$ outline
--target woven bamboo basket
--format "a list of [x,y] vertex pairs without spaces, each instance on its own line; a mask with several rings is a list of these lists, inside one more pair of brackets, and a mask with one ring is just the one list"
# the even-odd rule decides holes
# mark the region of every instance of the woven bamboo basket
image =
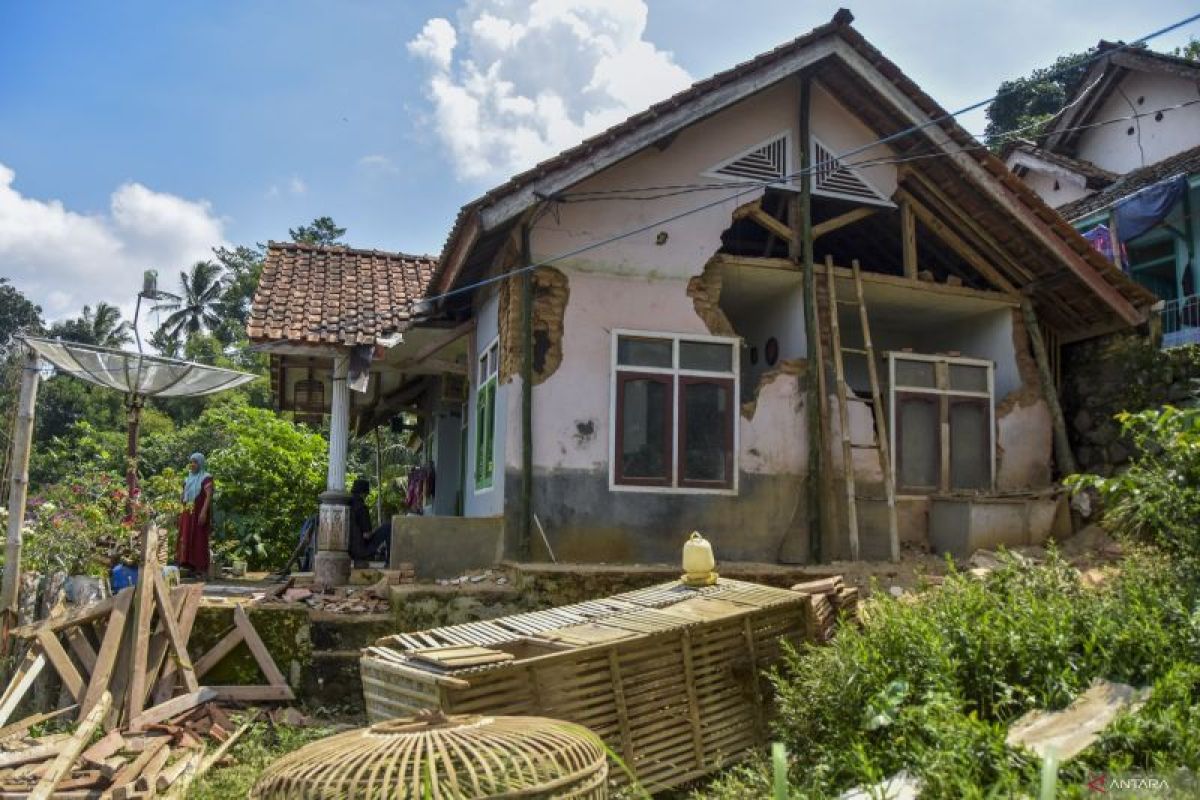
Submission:
[[551,719],[480,716],[449,717],[428,712],[420,717],[389,721],[319,740],[277,760],[264,771],[250,794],[251,800],[331,800],[350,797],[371,800],[479,800],[486,798],[524,798],[528,800],[604,800],[607,796],[607,754],[599,737],[580,726]]
[[800,643],[805,637],[806,597],[800,593],[721,578],[714,586],[691,588],[675,582],[584,603],[381,639],[360,660],[367,711],[372,720],[403,717],[431,707],[448,713],[535,715],[573,721],[597,733],[624,761],[647,791],[657,791],[691,781],[736,760],[765,740],[768,688],[762,673],[778,661],[784,642]]

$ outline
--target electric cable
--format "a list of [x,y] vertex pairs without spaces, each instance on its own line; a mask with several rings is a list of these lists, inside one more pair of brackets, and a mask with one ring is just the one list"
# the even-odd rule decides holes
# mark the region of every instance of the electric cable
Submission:
[[[756,186],[738,191],[734,193],[632,228],[588,244],[582,245],[478,281],[422,299],[426,303],[433,303],[505,280],[511,277],[562,261],[668,224],[737,199],[760,188],[793,183],[795,178],[812,174],[817,168],[863,152],[877,146],[887,144],[983,107],[1000,98],[1016,92],[1017,88],[1013,88],[990,97],[910,126],[887,136],[832,156],[823,162],[812,164],[792,174],[758,182]],[[1047,73],[1047,78],[1068,69],[1075,69],[1110,56],[1115,52],[1135,47],[1199,20],[1199,12],[1115,48],[1096,53],[1078,64],[1067,65]],[[555,200],[553,194],[543,199]]]

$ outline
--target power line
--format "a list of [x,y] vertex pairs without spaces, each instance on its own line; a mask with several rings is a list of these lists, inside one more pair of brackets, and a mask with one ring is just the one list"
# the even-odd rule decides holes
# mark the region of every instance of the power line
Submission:
[[[1017,86],[959,109],[921,122],[869,143],[851,149],[791,174],[760,182],[732,194],[633,228],[588,244],[562,252],[530,264],[512,269],[500,274],[426,298],[424,302],[435,302],[496,283],[514,276],[529,272],[651,230],[737,199],[752,191],[782,184],[789,184],[831,163],[839,163],[844,158],[858,154],[877,146],[887,144],[983,107],[996,100],[1019,91]],[[1046,77],[1088,65],[1117,51],[1133,48],[1199,20],[1200,12],[1192,15],[1118,47],[1098,52],[1077,64],[1065,65],[1048,73]],[[547,201],[556,199],[552,195]]]

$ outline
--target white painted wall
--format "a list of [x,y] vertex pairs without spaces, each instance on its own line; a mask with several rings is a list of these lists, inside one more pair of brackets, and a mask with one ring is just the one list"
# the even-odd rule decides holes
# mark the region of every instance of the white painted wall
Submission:
[[[535,258],[547,259],[710,203],[716,203],[713,207],[555,263],[585,271],[678,279],[698,274],[720,245],[720,233],[730,226],[732,210],[762,194],[758,189],[742,190],[702,174],[715,165],[782,132],[790,130],[795,148],[798,119],[798,82],[789,79],[680,132],[662,151],[653,146],[572,188],[569,192],[596,192],[668,186],[717,184],[718,188],[640,201],[567,202],[539,220],[530,239]],[[839,152],[873,141],[878,138],[831,98],[818,84],[813,93],[812,120],[813,133]],[[864,175],[889,196],[896,187],[895,166],[887,165],[864,170]],[[893,152],[885,146],[875,146],[852,160],[891,156]],[[664,245],[655,244],[660,231],[669,235]],[[792,170],[799,167],[798,153],[792,153]],[[636,196],[652,196],[662,192],[651,189]]]
[[[1128,75],[1094,115],[1094,122],[1100,122],[1137,113],[1152,113],[1138,120],[1122,121],[1089,129],[1081,134],[1077,151],[1079,157],[1119,174],[1152,164],[1177,153],[1200,145],[1200,104],[1165,111],[1161,121],[1155,121],[1153,114],[1156,110],[1199,99],[1200,92],[1194,82],[1159,74],[1133,72]],[[1131,126],[1136,130],[1132,136],[1126,132]]]
[[1036,171],[1031,169],[1022,176],[1022,180],[1042,198],[1051,207],[1055,208],[1093,194],[1093,191],[1072,181],[1065,180],[1053,174]]

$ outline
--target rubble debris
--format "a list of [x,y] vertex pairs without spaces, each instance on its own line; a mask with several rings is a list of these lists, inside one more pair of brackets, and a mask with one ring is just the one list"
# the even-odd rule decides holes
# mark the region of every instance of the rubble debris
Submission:
[[[115,728],[87,747],[88,740],[101,725],[113,701],[112,694],[105,692],[73,734],[56,734],[27,738],[28,725],[0,740],[7,752],[0,754],[0,796],[39,799],[74,796],[71,792],[86,792],[78,796],[114,798],[152,798],[166,792],[166,796],[184,796],[185,786],[222,758],[235,741],[258,717],[254,713],[238,727],[231,721],[231,709],[214,702],[205,703],[141,731]],[[275,711],[281,718],[294,719],[284,712],[290,711],[303,720],[303,716],[292,709]],[[210,741],[218,747],[205,759]]]
[[1054,712],[1033,710],[1025,714],[1012,725],[1006,739],[1008,746],[1024,746],[1043,758],[1051,751],[1064,763],[1090,746],[1114,718],[1122,711],[1136,712],[1149,698],[1150,688],[1136,689],[1129,685],[1096,679],[1088,689],[1063,710]]

